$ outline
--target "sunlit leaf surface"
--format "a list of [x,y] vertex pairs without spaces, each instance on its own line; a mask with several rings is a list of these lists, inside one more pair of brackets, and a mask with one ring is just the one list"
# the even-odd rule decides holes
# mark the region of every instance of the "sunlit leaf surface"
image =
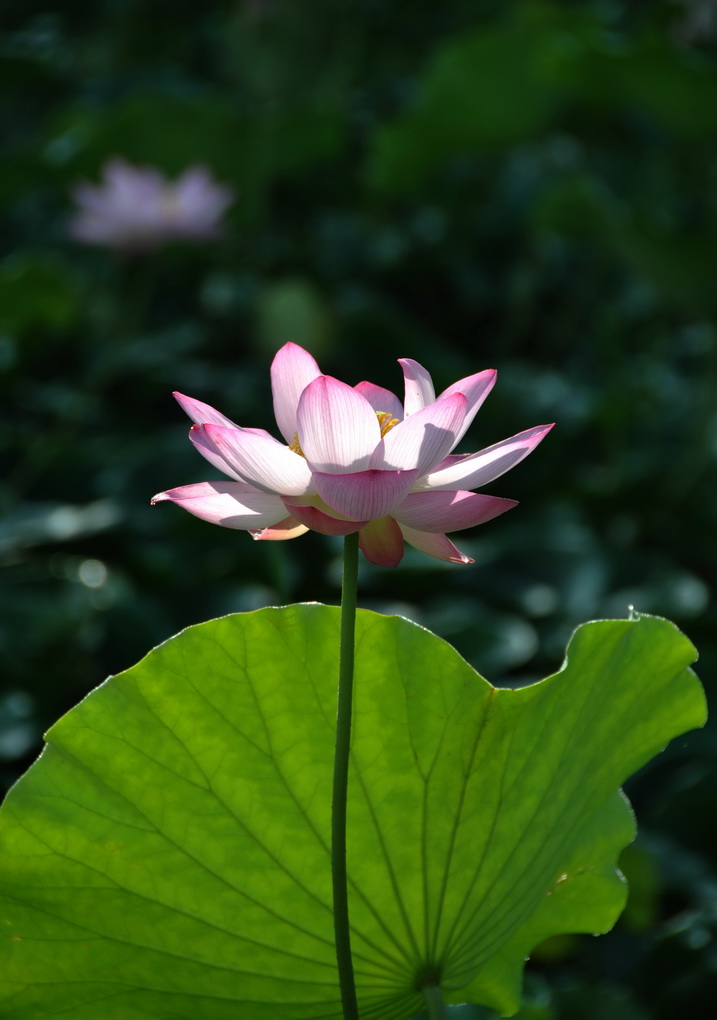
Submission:
[[[329,814],[339,613],[322,605],[301,605],[227,617],[189,629],[152,652],[140,664],[102,686],[52,728],[42,758],[11,792],[3,811],[0,889],[4,963],[0,978],[0,1016],[20,1020],[61,1017],[77,1020],[322,1020],[340,1016],[333,948],[329,864]],[[351,917],[361,1016],[373,1020],[403,1020],[422,1009],[421,983],[440,982],[446,998],[517,1009],[523,958],[537,942],[556,932],[606,930],[623,906],[625,885],[615,870],[616,853],[633,837],[632,813],[617,789],[621,781],[676,735],[703,722],[703,693],[690,669],[694,648],[671,624],[656,618],[588,623],[573,638],[564,670],[544,682],[519,690],[494,690],[446,643],[406,620],[360,612],[357,631],[357,683],[349,819]]]

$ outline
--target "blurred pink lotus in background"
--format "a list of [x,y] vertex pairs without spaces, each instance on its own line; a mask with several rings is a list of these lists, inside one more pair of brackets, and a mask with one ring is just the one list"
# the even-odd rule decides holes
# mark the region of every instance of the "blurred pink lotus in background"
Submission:
[[199,241],[212,240],[220,235],[222,216],[233,201],[233,191],[214,180],[209,170],[201,166],[191,166],[175,181],[171,181],[160,171],[153,167],[132,165],[121,159],[113,159],[104,164],[100,186],[84,182],[76,187],[72,195],[78,208],[69,225],[70,236],[81,243],[107,247],[132,253],[148,251],[174,240]]

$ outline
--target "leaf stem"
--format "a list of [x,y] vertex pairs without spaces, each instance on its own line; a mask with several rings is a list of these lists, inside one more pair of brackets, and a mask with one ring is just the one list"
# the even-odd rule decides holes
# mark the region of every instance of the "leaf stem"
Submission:
[[424,986],[422,990],[427,1007],[427,1011],[429,1020],[446,1020],[446,1012],[440,988],[431,984],[430,986]]
[[359,1020],[350,940],[346,856],[346,836],[347,798],[353,693],[355,629],[359,542],[358,532],[345,537],[342,584],[337,722],[334,765],[332,811],[331,856],[335,942],[344,1020]]

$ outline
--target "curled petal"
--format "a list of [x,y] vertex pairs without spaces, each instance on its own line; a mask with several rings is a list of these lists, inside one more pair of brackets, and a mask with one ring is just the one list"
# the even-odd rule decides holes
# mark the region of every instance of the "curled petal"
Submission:
[[500,442],[477,453],[450,457],[433,471],[421,478],[416,487],[420,489],[473,489],[484,485],[505,473],[525,458],[539,443],[552,428],[552,424],[532,428]]
[[318,494],[330,508],[345,516],[354,520],[372,520],[384,516],[405,499],[417,476],[417,471],[367,470],[363,471],[341,474],[314,472],[313,478]]
[[205,459],[220,471],[241,482],[247,481],[227,461],[202,426],[195,424],[190,428],[189,437],[195,447]]
[[321,374],[318,364],[310,354],[298,345],[288,342],[276,354],[271,367],[271,379],[275,417],[280,431],[290,446],[297,432],[297,410],[301,394],[308,385]]
[[151,499],[152,504],[164,501],[172,501],[195,516],[210,523],[240,530],[262,529],[272,527],[286,517],[286,509],[281,499],[277,496],[261,492],[247,484],[229,481],[195,483],[160,492]]
[[305,459],[271,437],[243,430],[229,429],[210,424],[202,427],[211,442],[234,472],[260,490],[285,495],[300,495],[312,491],[311,472]]
[[342,520],[329,515],[314,506],[293,504],[289,500],[284,500],[285,505],[295,519],[301,522],[307,528],[326,535],[343,536],[354,533],[364,527],[369,522],[365,521]]
[[456,393],[462,393],[468,400],[466,413],[463,424],[456,441],[458,443],[469,427],[483,403],[495,384],[498,373],[494,370],[486,370],[458,381],[450,386],[437,399],[442,400]]
[[455,445],[464,420],[468,399],[462,394],[457,393],[443,400],[438,400],[419,410],[389,431],[376,449],[370,461],[371,468],[408,470],[415,469],[419,476],[429,471],[442,460]]
[[184,411],[196,424],[201,425],[209,423],[215,424],[231,428],[239,428],[233,422],[215,409],[209,405],[193,398],[186,396],[178,392],[174,392],[173,395]]
[[392,514],[399,523],[424,532],[435,533],[443,533],[466,529],[487,522],[517,505],[516,501],[467,491],[441,490],[410,493],[403,502],[393,510]]
[[404,418],[409,416],[435,400],[435,392],[430,374],[417,362],[412,359],[398,359],[403,371],[405,385]]
[[391,517],[386,516],[376,520],[372,521],[359,532],[359,547],[368,561],[378,566],[391,567],[397,566],[403,557],[404,551],[403,537],[400,528]]
[[400,422],[403,418],[403,407],[395,394],[382,387],[366,381],[362,381],[353,388],[363,396],[377,413],[385,412]]
[[320,376],[307,386],[301,395],[297,413],[298,433],[302,451],[313,469],[327,472],[360,471],[368,466],[370,456],[380,440],[380,426],[374,410],[365,398],[353,388],[329,376]]
[[430,533],[411,528],[405,525],[400,525],[401,531],[405,541],[421,552],[438,559],[449,562],[467,565],[475,561],[464,554],[448,539],[446,535]]
[[298,523],[293,517],[288,516],[273,526],[256,531],[252,530],[250,533],[255,540],[261,540],[280,541],[289,540],[304,534],[309,530],[305,525]]

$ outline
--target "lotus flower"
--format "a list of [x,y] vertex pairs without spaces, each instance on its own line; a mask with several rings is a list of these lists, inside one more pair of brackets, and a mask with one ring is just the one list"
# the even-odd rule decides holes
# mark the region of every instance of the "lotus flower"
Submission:
[[516,465],[535,448],[553,425],[537,426],[474,454],[451,455],[495,383],[496,373],[489,369],[455,382],[436,398],[430,374],[413,359],[400,359],[406,387],[403,405],[392,392],[366,381],[353,387],[322,373],[312,355],[289,342],[276,355],[271,370],[275,417],[285,445],[263,430],[239,427],[210,406],[176,392],[175,397],[194,423],[188,435],[201,454],[231,481],[199,482],[160,492],[151,502],[171,500],[201,519],[230,528],[249,531],[256,540],[292,539],[310,529],[330,536],[359,532],[359,546],[370,563],[395,567],[403,558],[404,542],[439,560],[465,564],[472,562],[444,534],[481,524],[514,507],[516,501],[469,491],[495,479]]
[[207,169],[200,166],[189,167],[174,183],[153,167],[136,167],[120,159],[113,159],[104,165],[103,182],[99,187],[84,182],[76,188],[73,195],[78,209],[69,226],[70,236],[83,243],[108,247],[131,252],[146,251],[172,240],[180,239],[196,241],[210,240],[218,236],[221,218],[233,199],[231,190],[215,182]]

